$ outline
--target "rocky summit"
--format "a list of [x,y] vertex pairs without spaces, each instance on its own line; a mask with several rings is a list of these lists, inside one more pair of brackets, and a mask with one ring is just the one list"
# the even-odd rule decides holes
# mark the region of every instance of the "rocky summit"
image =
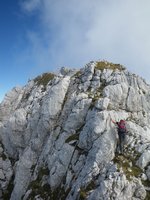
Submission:
[[[126,68],[119,64],[115,64],[105,61],[92,61],[79,70],[70,69],[63,67],[58,74],[49,73],[45,73],[30,81],[23,87],[16,87],[6,94],[4,99],[0,105],[0,199],[7,200],[112,200],[150,200],[150,86],[140,77],[129,72]],[[127,131],[125,139],[124,154],[119,154],[117,150],[118,137],[117,128],[110,120],[118,121],[123,118],[126,122]]]

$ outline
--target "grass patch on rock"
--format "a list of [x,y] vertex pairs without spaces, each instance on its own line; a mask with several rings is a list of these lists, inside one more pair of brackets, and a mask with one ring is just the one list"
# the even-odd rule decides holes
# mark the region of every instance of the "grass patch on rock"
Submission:
[[73,76],[75,78],[80,78],[81,74],[82,76],[81,70],[77,71]]
[[76,133],[70,136],[66,139],[65,143],[68,143],[75,140],[79,140],[79,135],[80,134]]
[[34,200],[35,198],[35,196],[40,195],[40,197],[42,197],[44,199],[50,199],[48,198],[50,194],[50,188],[49,184],[42,184],[42,180],[43,176],[48,176],[49,174],[49,169],[45,167],[44,167],[40,169],[38,175],[37,179],[32,181],[29,186],[28,189],[32,189],[32,191],[29,196],[28,199],[30,200]]
[[117,69],[121,71],[126,69],[126,68],[119,64],[115,64],[110,62],[104,61],[98,61],[96,64],[96,65],[95,69],[100,70],[109,69],[116,70]]
[[96,187],[96,185],[94,181],[92,179],[90,183],[89,181],[89,183],[84,189],[83,186],[80,190],[79,195],[79,199],[82,200],[86,200],[89,192],[92,190],[94,190]]
[[146,195],[145,200],[150,200],[150,191],[146,191]]
[[43,85],[44,89],[46,89],[46,87],[49,81],[53,79],[55,76],[55,74],[51,73],[43,73],[42,75],[38,76],[34,79],[34,81],[38,86]]
[[13,191],[14,185],[14,174],[11,178],[11,180],[10,180],[6,190],[4,191],[2,195],[3,199],[3,200],[7,200],[10,199],[12,191]]
[[145,200],[150,200],[150,190],[147,190],[146,188],[150,188],[150,180],[142,180],[142,184],[145,186],[146,191],[146,196]]
[[91,110],[95,107],[95,103],[101,98],[103,98],[103,91],[106,85],[105,84],[101,84],[101,86],[97,89],[96,93],[94,93],[89,90],[88,93],[88,97],[92,99],[91,105],[90,105],[89,109],[91,109]]
[[35,200],[35,196],[36,198],[37,196],[41,199],[42,198],[44,200],[56,200],[58,199],[65,200],[67,196],[70,191],[70,189],[69,187],[66,191],[64,188],[65,187],[58,186],[56,189],[52,190],[49,184],[45,182],[43,185],[43,177],[49,175],[49,169],[46,167],[44,167],[39,170],[39,171],[37,179],[32,181],[29,186],[28,189],[28,190],[32,190],[28,197],[28,200]]
[[[139,177],[139,175],[143,172],[142,169],[141,169],[133,163],[133,160],[130,160],[128,156],[128,158],[124,156],[120,155],[116,155],[113,161],[117,164],[118,169],[122,168],[122,169],[125,174],[127,179],[130,181],[132,180],[132,177],[137,177],[135,178]],[[133,164],[130,164],[131,163]]]

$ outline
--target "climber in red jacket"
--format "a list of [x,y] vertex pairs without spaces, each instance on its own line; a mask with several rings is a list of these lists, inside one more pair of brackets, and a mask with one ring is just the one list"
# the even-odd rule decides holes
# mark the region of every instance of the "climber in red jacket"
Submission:
[[123,154],[124,148],[124,146],[125,136],[127,132],[126,127],[125,120],[121,120],[118,122],[116,122],[111,119],[112,122],[116,125],[117,125],[118,130],[119,142],[119,149],[121,154]]

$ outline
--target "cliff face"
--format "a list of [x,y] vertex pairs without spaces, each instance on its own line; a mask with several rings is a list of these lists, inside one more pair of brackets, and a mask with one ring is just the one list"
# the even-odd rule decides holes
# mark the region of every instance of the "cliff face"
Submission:
[[[130,73],[120,65],[116,65],[108,62],[91,62],[82,69],[78,71],[69,70],[64,68],[59,75],[45,74],[29,82],[22,88],[15,88],[7,94],[0,106],[0,197],[3,199],[20,200],[37,199],[42,200],[76,200],[80,199],[95,200],[107,200],[111,199],[120,200],[129,200],[150,199],[150,87],[142,78]],[[111,123],[111,118],[116,121],[125,118],[128,131],[125,141],[125,155],[118,155],[116,149],[118,137],[115,125]]]

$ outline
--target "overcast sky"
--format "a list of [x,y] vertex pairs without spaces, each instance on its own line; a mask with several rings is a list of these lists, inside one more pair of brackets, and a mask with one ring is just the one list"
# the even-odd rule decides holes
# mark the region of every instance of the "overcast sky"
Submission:
[[106,60],[126,66],[128,70],[141,76],[150,82],[150,1],[148,0],[60,0],[6,0],[0,3],[0,66],[1,70],[0,77],[0,99],[2,99],[5,93],[13,87],[17,85],[25,85],[29,78],[33,78],[42,73],[48,71],[54,71],[63,66],[78,68],[82,67],[91,60]]

